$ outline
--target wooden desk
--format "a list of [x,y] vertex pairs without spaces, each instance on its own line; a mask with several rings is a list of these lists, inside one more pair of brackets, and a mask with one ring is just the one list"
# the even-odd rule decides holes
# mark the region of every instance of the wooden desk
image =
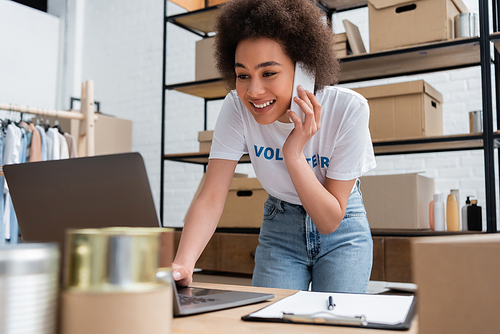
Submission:
[[[242,316],[251,313],[292,294],[297,290],[259,288],[244,286],[237,286],[208,283],[193,283],[192,287],[224,289],[231,289],[243,291],[268,292],[274,294],[275,298],[270,301],[231,309],[174,319],[172,333],[179,334],[232,334],[236,333],[241,334],[249,333],[254,334],[296,334],[311,333],[320,334],[324,333],[351,334],[374,334],[395,333],[395,331],[344,327],[277,323],[261,322],[249,322],[240,320]],[[414,334],[418,334],[418,327],[417,320],[415,319],[410,330],[402,333]]]

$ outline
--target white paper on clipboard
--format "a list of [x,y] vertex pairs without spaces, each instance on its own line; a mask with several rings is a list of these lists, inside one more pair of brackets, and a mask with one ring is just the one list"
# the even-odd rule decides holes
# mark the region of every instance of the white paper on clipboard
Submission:
[[[295,294],[285,298],[262,309],[249,315],[250,317],[265,318],[279,318],[285,313],[319,315],[327,320],[330,312],[333,320],[336,316],[349,317],[365,316],[367,322],[374,324],[388,325],[389,326],[402,323],[406,320],[415,296],[391,295],[357,294],[339,293],[327,293],[304,291],[300,291]],[[328,312],[327,305],[328,296],[332,296],[335,304],[335,308]]]

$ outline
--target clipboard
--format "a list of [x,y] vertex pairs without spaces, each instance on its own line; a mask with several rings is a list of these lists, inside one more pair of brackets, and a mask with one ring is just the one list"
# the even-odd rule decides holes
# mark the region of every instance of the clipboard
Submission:
[[[334,293],[324,293],[304,291],[300,291],[294,294],[248,315],[244,315],[241,319],[245,321],[274,322],[354,327],[363,328],[395,330],[409,330],[416,313],[416,296]],[[327,302],[330,295],[336,304],[332,311],[328,310]]]

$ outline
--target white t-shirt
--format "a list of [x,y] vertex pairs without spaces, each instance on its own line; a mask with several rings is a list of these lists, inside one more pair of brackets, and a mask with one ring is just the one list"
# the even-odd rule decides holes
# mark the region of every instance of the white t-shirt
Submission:
[[[321,128],[306,145],[303,152],[318,180],[324,185],[325,177],[337,180],[351,180],[376,167],[372,144],[368,126],[369,118],[369,109],[366,99],[352,90],[338,87],[328,86],[315,94],[322,107]],[[258,124],[233,89],[225,98],[215,128],[211,150],[210,159],[239,160],[243,154],[249,154],[256,175],[263,187],[270,195],[290,203],[301,205],[300,201],[287,170],[282,153],[282,147],[293,127],[294,123],[284,123],[277,121],[267,125]]]

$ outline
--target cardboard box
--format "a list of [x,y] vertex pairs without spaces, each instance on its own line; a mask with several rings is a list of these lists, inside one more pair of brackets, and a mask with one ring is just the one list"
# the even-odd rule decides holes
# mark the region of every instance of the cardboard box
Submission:
[[335,34],[335,42],[336,44],[345,43],[347,41],[347,37],[346,33],[342,33],[338,34]]
[[263,218],[263,212],[264,204],[268,197],[267,193],[262,187],[257,178],[234,178],[231,184],[222,215],[218,224],[218,227],[235,227],[256,228],[260,228]]
[[347,40],[347,49],[354,55],[365,54],[366,52],[358,27],[349,21],[347,20],[343,20],[343,24],[345,28],[346,32]]
[[216,68],[215,61],[213,54],[214,36],[209,38],[205,38],[201,40],[196,42],[195,69],[195,80],[198,81],[212,79],[220,77],[220,76]]
[[131,152],[132,146],[132,121],[104,115],[99,115],[99,117],[95,124],[95,155],[102,155],[122,153]]
[[[205,8],[205,0],[170,0],[174,3],[188,10],[188,11],[192,11],[201,9]],[[208,0],[208,7],[214,6],[223,3],[227,1],[228,0]]]
[[[190,208],[192,206],[194,201],[198,196],[201,190],[204,183],[206,174],[203,174],[203,176],[198,186],[196,191],[190,204]],[[239,173],[234,173],[233,178],[248,178],[248,176],[247,174]],[[185,222],[185,221],[186,216],[183,221]]]
[[336,34],[335,37],[335,43],[334,48],[336,55],[338,58],[345,57],[347,54],[347,38],[346,33],[341,33],[343,34]]
[[334,49],[337,50],[346,49],[347,47],[347,40],[346,33],[341,33],[343,34],[336,34],[335,36],[335,40]]
[[353,89],[365,97],[368,101],[370,108],[370,120],[369,124],[372,140],[389,140],[415,138],[419,138],[433,136],[440,136],[443,134],[442,95],[436,90],[423,80],[359,88]]
[[366,0],[322,0],[321,2],[329,8],[332,8],[337,10],[341,9],[345,9],[359,7],[366,5]]
[[430,229],[429,220],[429,204],[433,200],[434,190],[434,180],[415,173],[408,174],[386,175],[364,176],[360,178],[360,190],[361,190],[369,224],[372,229],[398,229],[417,230]]
[[347,56],[348,54],[347,49],[343,48],[345,49],[335,49],[335,53],[337,58],[342,58]]
[[95,333],[118,334],[134,334],[138,333],[159,334],[171,333],[172,328],[173,306],[172,300],[173,296],[172,287],[166,284],[158,284],[158,288],[142,291],[138,290],[127,291],[83,292],[79,291],[63,290],[60,296],[60,334],[82,334]]
[[198,133],[199,149],[200,152],[210,152],[213,136],[213,130],[209,130],[211,131],[202,131]]
[[227,1],[228,0],[209,0],[208,3],[208,5],[209,7],[221,4]]
[[412,45],[452,39],[454,38],[454,17],[460,13],[468,11],[462,0],[416,0],[412,1],[404,0],[368,0],[369,18],[370,52],[374,52]]
[[476,235],[416,238],[412,245],[412,259],[414,280],[418,287],[418,312],[419,332],[428,334],[441,333],[465,334],[472,333],[499,333],[498,312],[500,308],[500,290],[498,286],[498,280],[500,276],[500,234]]
[[174,3],[188,10],[188,11],[192,11],[204,8],[205,2],[204,4],[205,0],[170,0]]

